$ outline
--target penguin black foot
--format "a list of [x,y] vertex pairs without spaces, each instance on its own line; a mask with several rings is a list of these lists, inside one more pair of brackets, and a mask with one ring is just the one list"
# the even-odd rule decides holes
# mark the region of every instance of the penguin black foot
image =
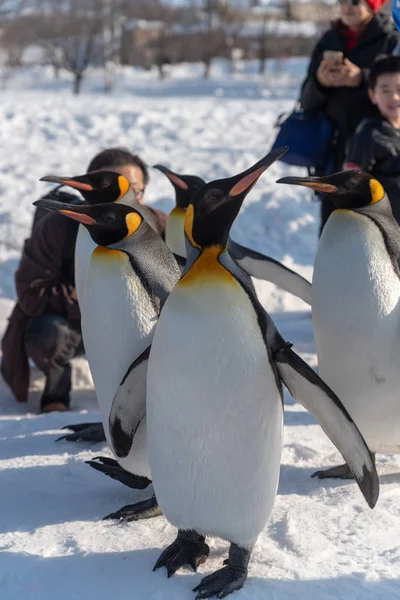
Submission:
[[217,596],[217,598],[223,598],[233,592],[242,588],[247,578],[247,569],[250,558],[250,551],[240,547],[235,544],[231,544],[229,552],[229,559],[223,563],[227,565],[204,578],[203,578],[199,585],[195,587],[193,591],[197,593],[195,600],[199,600],[213,596]]
[[167,574],[169,578],[181,567],[188,565],[196,572],[198,567],[207,560],[210,551],[209,547],[205,542],[205,537],[194,531],[185,531],[179,530],[176,540],[162,552],[153,569],[154,571],[164,566],[167,568]]
[[106,457],[96,457],[93,459],[85,462],[94,469],[101,472],[110,477],[133,489],[145,489],[152,482],[147,477],[135,475],[127,471],[122,467],[119,464],[116,460]]
[[69,425],[62,428],[72,430],[74,433],[64,435],[60,437],[55,440],[57,442],[63,440],[74,442],[80,441],[93,442],[97,443],[106,441],[106,439],[103,426],[101,422],[97,423],[86,423]]
[[159,506],[155,494],[150,499],[125,506],[116,512],[106,516],[103,520],[115,519],[121,522],[128,522],[152,518],[163,514]]
[[316,477],[320,479],[334,478],[345,479],[355,479],[350,469],[346,463],[336,467],[334,467],[324,470],[317,471],[311,475],[312,478]]

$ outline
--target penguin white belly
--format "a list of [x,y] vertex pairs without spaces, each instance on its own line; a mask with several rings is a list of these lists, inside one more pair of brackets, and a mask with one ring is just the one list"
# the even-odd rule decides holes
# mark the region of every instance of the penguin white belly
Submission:
[[85,282],[89,263],[92,252],[95,250],[96,246],[89,233],[83,225],[79,225],[75,249],[75,283],[78,303],[81,308],[83,304]]
[[186,250],[184,230],[184,223],[186,211],[183,209],[176,207],[171,212],[168,217],[166,226],[165,239],[166,243],[173,253],[185,258],[186,256]]
[[[122,380],[131,364],[148,346],[152,340],[154,327],[157,321],[157,313],[139,279],[130,266],[128,257],[125,253],[97,247],[90,259],[85,287],[84,301],[82,311],[82,330],[85,349],[92,374],[107,440],[111,448],[109,429],[109,415],[113,400]],[[124,468],[139,475],[150,476],[147,457],[145,420],[143,421],[136,434],[131,451],[127,457],[118,461]],[[145,397],[145,385],[143,385],[143,395]]]
[[400,395],[399,391],[400,355],[400,282],[391,262],[381,233],[377,225],[370,219],[350,211],[335,211],[324,228],[316,257],[312,287],[312,315],[320,375],[341,399],[359,428],[371,450],[377,452],[400,453]]
[[194,530],[226,539],[243,547],[252,547],[266,523],[274,503],[279,478],[283,414],[281,398],[254,310],[246,293],[232,277],[232,284],[216,283],[212,286],[178,284],[169,297],[163,309],[155,335],[150,356],[147,386],[147,413],[149,457],[157,499],[168,520],[178,528]]

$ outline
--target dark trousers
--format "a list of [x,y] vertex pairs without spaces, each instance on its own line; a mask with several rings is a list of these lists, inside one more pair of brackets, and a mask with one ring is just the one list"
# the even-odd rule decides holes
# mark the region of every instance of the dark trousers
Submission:
[[30,318],[25,331],[25,342],[28,355],[46,376],[46,383],[41,402],[42,407],[53,402],[61,402],[68,406],[70,401],[71,381],[71,369],[70,360],[84,352],[79,322],[71,322],[60,316],[51,314],[48,314]]
[[319,236],[321,236],[322,231],[326,223],[332,212],[337,208],[330,198],[325,195],[322,197],[320,197],[320,227]]

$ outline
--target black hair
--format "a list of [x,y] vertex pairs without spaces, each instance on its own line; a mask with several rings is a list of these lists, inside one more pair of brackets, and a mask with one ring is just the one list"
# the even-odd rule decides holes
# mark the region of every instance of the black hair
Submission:
[[92,159],[88,167],[87,172],[103,169],[106,167],[120,167],[130,165],[140,168],[143,174],[144,183],[147,187],[149,180],[149,174],[147,165],[139,156],[130,152],[127,148],[121,147],[111,147],[113,148],[108,148],[102,151]]
[[385,74],[389,74],[400,73],[400,56],[392,55],[379,55],[376,59],[371,68],[369,76],[369,80],[368,84],[370,89],[374,90],[376,86],[379,77]]

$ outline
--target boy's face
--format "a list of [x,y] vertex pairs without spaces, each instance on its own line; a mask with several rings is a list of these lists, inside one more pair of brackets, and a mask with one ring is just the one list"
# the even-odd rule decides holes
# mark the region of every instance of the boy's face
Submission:
[[399,123],[400,119],[400,73],[386,73],[388,74],[383,74],[378,77],[376,86],[374,90],[369,89],[369,95],[372,102],[376,104],[382,116],[391,122]]

